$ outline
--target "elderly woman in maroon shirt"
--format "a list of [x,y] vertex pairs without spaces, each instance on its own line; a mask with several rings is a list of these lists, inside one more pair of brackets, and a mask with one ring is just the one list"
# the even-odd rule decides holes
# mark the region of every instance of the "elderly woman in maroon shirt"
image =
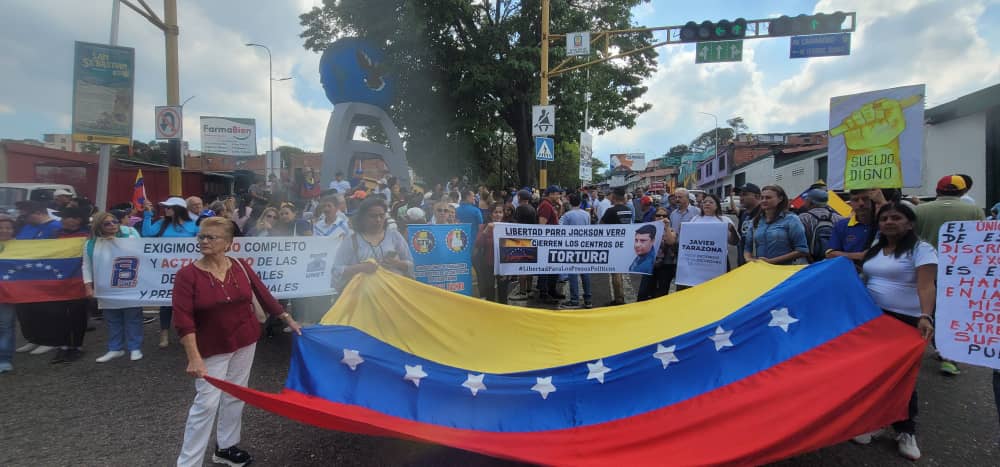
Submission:
[[266,313],[282,318],[294,332],[301,335],[301,328],[273,297],[250,267],[226,256],[233,242],[234,232],[233,223],[224,218],[212,217],[203,220],[197,237],[203,257],[178,271],[174,284],[172,302],[174,310],[173,322],[188,358],[187,373],[196,378],[195,386],[197,393],[188,415],[182,449],[177,461],[177,466],[202,465],[213,423],[218,412],[217,443],[212,462],[238,466],[249,464],[253,459],[251,455],[237,446],[240,436],[243,402],[221,391],[202,378],[207,375],[243,386],[247,384],[260,329],[252,301],[255,296]]

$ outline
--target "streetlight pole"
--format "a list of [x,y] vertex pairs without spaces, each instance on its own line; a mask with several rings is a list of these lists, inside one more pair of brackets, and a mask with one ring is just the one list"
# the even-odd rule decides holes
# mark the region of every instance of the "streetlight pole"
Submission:
[[273,173],[272,161],[271,160],[274,148],[273,145],[273,82],[272,59],[270,49],[264,45],[253,43],[247,43],[246,46],[251,47],[258,47],[262,48],[266,51],[268,56],[269,70],[268,76],[269,78],[269,130],[270,136],[268,153],[265,159],[265,167],[266,177]]
[[[704,112],[697,112],[704,115],[712,116],[714,120],[715,130],[715,153],[714,157],[718,157],[719,139],[719,135],[718,131],[719,129],[717,116],[715,114]],[[713,186],[715,185],[713,182]]]
[[268,54],[269,71],[268,75],[269,79],[269,149],[267,157],[265,159],[265,170],[268,176],[275,171],[271,159],[274,153],[273,138],[273,81],[284,81],[292,79],[291,77],[276,79],[273,77],[272,58],[270,49],[265,45],[254,43],[246,43],[245,46],[252,47],[259,47],[264,49]]

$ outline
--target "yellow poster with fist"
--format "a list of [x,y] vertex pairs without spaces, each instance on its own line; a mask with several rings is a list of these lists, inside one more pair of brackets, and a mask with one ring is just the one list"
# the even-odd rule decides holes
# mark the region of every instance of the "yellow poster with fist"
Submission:
[[918,187],[921,183],[923,132],[924,85],[916,85],[832,98],[830,114],[829,163],[829,186],[834,189],[850,190],[857,189]]

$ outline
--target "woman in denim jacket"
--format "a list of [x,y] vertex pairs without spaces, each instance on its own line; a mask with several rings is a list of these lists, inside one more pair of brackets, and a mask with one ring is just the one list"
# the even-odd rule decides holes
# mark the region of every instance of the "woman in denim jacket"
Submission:
[[759,214],[753,219],[752,238],[746,242],[743,254],[747,262],[758,260],[772,264],[783,265],[795,264],[798,259],[807,257],[809,252],[804,227],[798,216],[788,210],[790,200],[782,187],[775,185],[762,187]]

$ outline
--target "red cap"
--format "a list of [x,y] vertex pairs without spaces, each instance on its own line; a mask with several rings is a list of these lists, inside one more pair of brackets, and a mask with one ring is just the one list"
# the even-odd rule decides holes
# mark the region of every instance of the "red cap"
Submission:
[[642,205],[651,205],[652,203],[652,198],[649,196],[643,196],[640,201]]

